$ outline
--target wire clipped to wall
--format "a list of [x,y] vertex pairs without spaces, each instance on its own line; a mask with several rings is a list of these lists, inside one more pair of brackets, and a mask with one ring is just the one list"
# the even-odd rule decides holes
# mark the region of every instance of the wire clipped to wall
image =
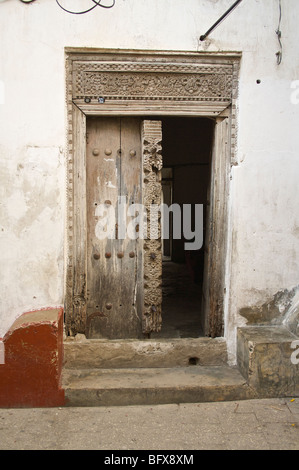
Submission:
[[[93,3],[93,5],[89,8],[85,10],[79,11],[75,11],[69,10],[61,5],[61,3],[57,0],[56,1],[57,5],[63,10],[68,13],[78,15],[87,13],[93,10],[94,8],[99,7],[105,8],[107,9],[112,8],[115,4],[115,0],[112,0],[112,2],[110,5],[102,4],[102,0],[91,0]],[[26,4],[32,3],[37,0],[19,0],[23,3],[27,3]]]
[[279,50],[276,54],[277,59],[277,63],[279,66],[282,61],[282,47],[281,34],[282,36],[281,29],[282,11],[282,5],[281,0],[279,0],[279,19],[278,26],[276,32],[278,38],[279,44]]
[[106,8],[107,9],[112,8],[115,4],[115,0],[112,0],[112,4],[108,5],[105,5],[100,2],[103,0],[93,0],[91,1],[95,4],[89,8],[89,9],[77,12],[72,11],[65,8],[60,4],[58,0],[56,0],[56,2],[59,6],[61,8],[65,11],[72,14],[84,14],[89,12],[95,8],[98,7]]

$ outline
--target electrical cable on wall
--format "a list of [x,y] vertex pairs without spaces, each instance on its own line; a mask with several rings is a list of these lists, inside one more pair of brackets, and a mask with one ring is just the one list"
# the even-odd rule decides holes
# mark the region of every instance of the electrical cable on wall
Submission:
[[281,0],[279,0],[279,21],[278,26],[276,32],[278,38],[280,49],[276,54],[277,60],[277,64],[280,65],[282,61],[282,52],[281,29],[282,10],[282,7]]
[[72,11],[65,8],[60,4],[58,0],[56,0],[56,2],[59,6],[60,8],[69,13],[74,14],[84,14],[89,12],[95,8],[99,6],[100,7],[108,9],[113,7],[115,4],[115,0],[112,0],[112,4],[110,5],[105,5],[101,4],[101,1],[103,0],[92,0],[94,4],[93,6],[86,10],[77,12]]
[[[112,8],[115,4],[115,0],[112,0],[112,4],[110,5],[105,5],[101,3],[103,1],[101,0],[92,0],[92,1],[94,5],[88,9],[86,10],[76,12],[74,11],[69,10],[65,8],[60,4],[58,0],[56,0],[56,2],[61,9],[68,13],[78,15],[87,13],[93,10],[94,8],[99,7],[105,8],[108,9]],[[33,2],[37,0],[19,0],[23,3],[28,4]]]

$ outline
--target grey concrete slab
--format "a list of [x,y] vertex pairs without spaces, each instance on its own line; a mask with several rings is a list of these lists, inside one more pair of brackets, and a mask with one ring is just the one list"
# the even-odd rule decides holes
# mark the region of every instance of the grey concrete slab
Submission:
[[163,404],[196,402],[225,401],[237,399],[253,398],[253,392],[237,369],[228,366],[196,367],[125,369],[65,369],[63,373],[63,386],[68,404],[72,406],[111,406],[134,405]]
[[113,451],[162,450],[195,451],[202,450],[299,450],[299,399],[288,398],[205,403],[196,403],[144,406],[84,407],[25,409],[0,409],[0,450],[105,450],[108,456]]

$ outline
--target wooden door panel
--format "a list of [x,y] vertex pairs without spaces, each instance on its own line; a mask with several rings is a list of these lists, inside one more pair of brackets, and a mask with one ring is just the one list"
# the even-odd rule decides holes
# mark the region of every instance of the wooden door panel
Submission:
[[204,332],[206,336],[216,337],[223,336],[224,332],[224,299],[226,290],[225,283],[226,260],[227,250],[227,221],[228,181],[230,168],[229,149],[229,133],[228,118],[218,117],[215,122],[214,141],[212,155],[210,185],[208,193],[207,221],[206,228],[205,257],[204,277],[203,286],[203,322]]
[[[137,308],[140,303],[141,290],[140,279],[140,268],[142,264],[142,260],[139,237],[132,241],[123,232],[126,228],[126,222],[119,224],[119,215],[121,206],[125,216],[129,206],[133,204],[141,204],[141,161],[140,118],[118,118],[92,118],[87,123],[87,217],[88,223],[87,258],[87,311],[86,334],[88,338],[137,338],[142,334],[141,317],[141,311]],[[103,225],[104,216],[108,217],[108,226]]]

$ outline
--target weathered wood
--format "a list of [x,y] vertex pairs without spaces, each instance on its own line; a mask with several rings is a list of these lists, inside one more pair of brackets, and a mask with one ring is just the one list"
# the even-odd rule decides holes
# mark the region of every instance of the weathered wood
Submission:
[[[88,226],[87,259],[88,268],[87,283],[88,294],[86,335],[90,338],[138,338],[141,334],[141,321],[138,308],[141,293],[140,276],[141,259],[139,234],[135,232],[137,239],[133,239],[127,231],[128,222],[127,217],[129,207],[133,208],[132,214],[134,219],[136,210],[134,204],[141,204],[141,161],[140,120],[136,118],[96,118],[88,120],[87,128],[88,137],[87,150],[87,214]],[[119,217],[121,211],[124,216],[122,223]],[[139,224],[131,222],[131,227],[135,228]],[[107,224],[102,223],[107,218]]]
[[86,124],[86,120],[85,116],[77,106],[73,105],[72,109],[73,121],[73,133],[76,144],[72,147],[73,159],[73,165],[69,167],[69,171],[72,176],[72,187],[73,191],[71,205],[68,207],[71,214],[69,222],[72,226],[73,230],[73,235],[69,240],[69,250],[68,281],[71,285],[72,293],[66,297],[66,308],[68,313],[66,320],[67,332],[71,334],[82,333],[85,331],[86,316],[86,213],[85,209],[86,167],[86,138],[85,134]]
[[208,195],[207,228],[205,248],[206,253],[205,260],[204,278],[203,287],[203,298],[204,330],[206,335],[214,337],[223,336],[224,317],[225,278],[227,247],[228,217],[227,213],[228,209],[228,183],[230,163],[229,152],[229,127],[228,122],[229,118],[217,118],[216,121],[214,139],[214,145],[212,154],[210,187]]

